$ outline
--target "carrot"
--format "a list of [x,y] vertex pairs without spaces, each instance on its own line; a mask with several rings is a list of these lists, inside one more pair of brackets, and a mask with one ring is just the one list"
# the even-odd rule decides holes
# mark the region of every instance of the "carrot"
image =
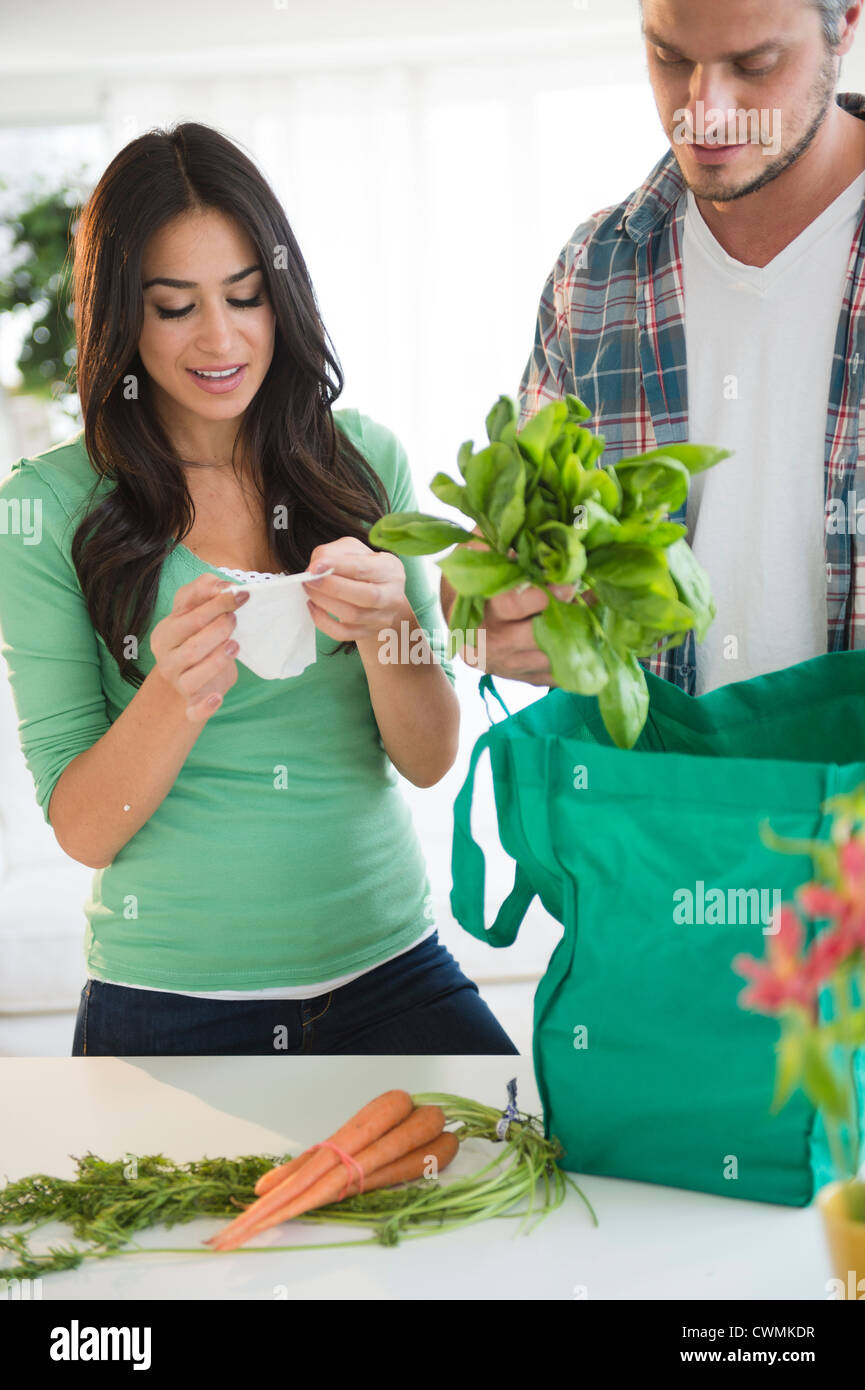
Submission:
[[284,1181],[289,1176],[294,1177],[302,1166],[310,1160],[313,1155],[313,1150],[309,1149],[263,1174],[256,1183],[254,1190],[257,1195],[263,1195],[273,1187]]
[[[430,1158],[436,1159],[432,1177],[451,1163],[459,1150],[460,1142],[455,1132],[443,1131],[430,1142],[419,1146],[401,1158],[383,1166],[364,1180],[364,1192],[384,1187],[394,1186],[427,1176],[426,1165]],[[346,1194],[346,1198],[359,1194],[358,1183],[353,1183]]]
[[[392,1090],[379,1096],[360,1110],[327,1140],[352,1157],[391,1130],[413,1112],[412,1096],[401,1090]],[[284,1177],[239,1216],[226,1230],[246,1230],[284,1203],[288,1196],[297,1196],[338,1165],[342,1172],[342,1162],[332,1148],[318,1148],[299,1171],[296,1159],[283,1166]]]
[[[339,1199],[349,1177],[340,1161],[337,1166],[309,1185],[301,1178],[297,1186],[291,1188],[289,1180],[273,1190],[206,1242],[218,1250],[231,1249],[245,1242],[255,1229],[261,1229]],[[415,1107],[409,1116],[370,1145],[353,1155],[365,1178],[383,1166],[403,1157],[419,1145],[428,1144],[443,1131],[445,1120],[444,1112],[437,1105]]]
[[[371,1142],[387,1129],[398,1123],[410,1113],[412,1108],[411,1097],[405,1091],[389,1091],[376,1098],[349,1120],[345,1126],[330,1137],[329,1141],[352,1155],[355,1151],[349,1145],[350,1135],[346,1132],[358,1125],[362,1127],[370,1120],[378,1117],[380,1108],[382,1122],[386,1117],[384,1113],[393,1107],[389,1124],[363,1136],[361,1144]],[[257,1195],[263,1195],[289,1177],[295,1177],[300,1159],[306,1158],[311,1151],[307,1150],[296,1158],[270,1170],[260,1177],[254,1189]],[[340,1160],[331,1152],[331,1166]],[[319,1154],[327,1151],[318,1150]]]
[[[383,1166],[364,1179],[364,1192],[395,1186],[429,1176],[426,1168],[430,1158],[434,1158],[436,1165],[432,1177],[449,1165],[459,1150],[459,1140],[456,1134],[450,1131],[443,1131],[431,1141],[422,1144],[403,1156]],[[290,1218],[281,1209],[259,1223],[244,1238],[244,1242],[261,1232]],[[359,1185],[355,1180],[343,1196],[335,1200],[345,1200],[358,1194],[360,1190]],[[315,1210],[316,1206],[310,1205],[304,1210]],[[222,1249],[231,1249],[232,1245],[218,1247]],[[316,1205],[327,1205],[326,1201]]]

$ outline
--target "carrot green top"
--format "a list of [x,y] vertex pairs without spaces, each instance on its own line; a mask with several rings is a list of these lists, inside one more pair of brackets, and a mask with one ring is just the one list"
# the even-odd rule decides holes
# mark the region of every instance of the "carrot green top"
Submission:
[[[106,868],[95,871],[86,905],[86,964],[99,977],[178,991],[237,990],[313,984],[372,966],[419,940],[433,919],[425,862],[397,776],[379,738],[361,658],[316,631],[317,660],[300,675],[286,680],[262,680],[238,661],[238,680],[202,729],[167,797]],[[84,432],[34,458],[19,460],[0,486],[0,632],[18,717],[21,744],[46,821],[51,793],[66,764],[101,738],[136,693],[94,630],[70,555],[71,538],[87,509],[115,484],[98,479],[84,447]],[[334,411],[334,419],[382,478],[393,510],[417,508],[405,451],[393,433],[352,409]],[[163,562],[156,606],[139,646],[138,666],[146,674],[154,665],[149,639],[153,626],[170,612],[177,588],[214,569],[178,543]],[[443,619],[425,559],[405,559],[407,598],[437,657],[442,659]]]

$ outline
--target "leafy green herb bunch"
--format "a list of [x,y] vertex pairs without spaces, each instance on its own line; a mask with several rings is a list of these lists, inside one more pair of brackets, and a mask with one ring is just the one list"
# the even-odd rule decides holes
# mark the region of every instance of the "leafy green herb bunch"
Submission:
[[[687,498],[691,475],[711,467],[730,454],[727,450],[694,444],[670,444],[605,466],[600,461],[606,439],[584,427],[591,411],[575,395],[547,404],[518,431],[513,399],[503,394],[485,419],[489,444],[475,452],[473,440],[462,444],[457,459],[462,482],[438,472],[430,486],[435,496],[475,522],[474,532],[446,520],[416,512],[390,513],[370,528],[369,544],[406,556],[433,554],[457,544],[438,564],[458,596],[450,616],[451,649],[483,625],[485,601],[510,589],[535,585],[547,592],[548,605],[532,619],[535,641],[549,658],[553,684],[567,691],[597,697],[604,724],[616,747],[633,748],[648,714],[648,691],[640,659],[681,643],[691,629],[702,642],[715,613],[708,578],[685,541],[687,527],[668,518]],[[556,596],[551,586],[574,586],[574,596],[567,602]]]

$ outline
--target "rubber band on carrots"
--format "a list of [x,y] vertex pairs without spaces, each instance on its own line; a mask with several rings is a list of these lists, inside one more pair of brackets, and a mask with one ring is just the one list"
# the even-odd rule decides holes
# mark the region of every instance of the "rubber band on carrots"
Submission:
[[337,1155],[347,1170],[346,1180],[342,1192],[337,1200],[342,1200],[353,1179],[358,1185],[358,1195],[364,1191],[364,1176],[362,1167],[354,1158],[328,1139],[310,1147],[306,1152],[311,1152],[320,1148],[329,1148]]

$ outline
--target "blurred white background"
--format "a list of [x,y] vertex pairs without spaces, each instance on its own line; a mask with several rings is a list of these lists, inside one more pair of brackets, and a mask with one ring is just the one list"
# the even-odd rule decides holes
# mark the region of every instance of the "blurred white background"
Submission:
[[[484,416],[500,392],[515,394],[531,346],[539,293],[564,240],[588,214],[621,200],[642,181],[666,148],[646,75],[637,0],[439,0],[435,7],[409,0],[262,0],[241,6],[224,0],[150,0],[144,9],[82,0],[72,9],[53,0],[24,6],[0,0],[0,172],[8,185],[0,197],[8,206],[35,178],[82,177],[90,186],[121,145],[146,129],[188,119],[210,123],[247,148],[281,197],[309,266],[324,318],[346,373],[343,401],[394,428],[409,450],[421,507],[439,509],[425,485],[437,470],[453,471],[460,442],[482,437]],[[0,674],[0,1054],[67,1054],[84,970],[82,908],[90,873],[63,856],[43,822],[16,742],[14,713],[4,670]],[[430,866],[442,938],[490,1002],[522,1052],[530,1049],[532,997],[559,930],[535,903],[516,945],[497,952],[462,933],[449,914],[451,810],[474,740],[486,724],[474,674],[459,667],[464,729],[459,764],[430,792],[406,787]],[[14,461],[72,433],[68,419],[13,395],[21,321],[9,314],[0,317],[0,477]],[[497,845],[490,780],[480,777],[476,831],[488,852],[488,900],[491,914],[512,876],[512,866]],[[840,90],[865,90],[862,48],[844,61]],[[500,682],[511,709],[540,697],[545,690]]]

